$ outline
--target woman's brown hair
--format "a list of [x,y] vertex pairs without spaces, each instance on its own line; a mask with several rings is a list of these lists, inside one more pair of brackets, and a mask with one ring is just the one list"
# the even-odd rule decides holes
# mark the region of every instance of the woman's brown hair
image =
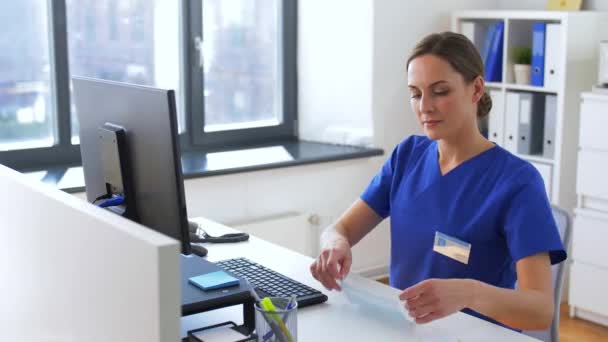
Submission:
[[[428,35],[419,42],[414,49],[407,62],[407,69],[412,60],[423,55],[431,54],[438,57],[449,63],[455,71],[461,74],[466,82],[470,83],[479,76],[483,77],[484,73],[484,67],[482,59],[477,49],[470,40],[461,34],[450,32],[443,32]],[[477,117],[482,118],[489,114],[492,107],[492,100],[488,93],[484,91],[484,93],[478,102]]]

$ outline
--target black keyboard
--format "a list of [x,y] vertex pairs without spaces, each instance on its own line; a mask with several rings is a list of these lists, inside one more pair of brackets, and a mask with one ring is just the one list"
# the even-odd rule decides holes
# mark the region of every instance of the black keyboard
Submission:
[[294,280],[268,268],[244,258],[235,258],[216,262],[215,264],[241,278],[247,278],[258,294],[262,297],[290,297],[295,294],[299,308],[325,302],[329,298],[319,291]]

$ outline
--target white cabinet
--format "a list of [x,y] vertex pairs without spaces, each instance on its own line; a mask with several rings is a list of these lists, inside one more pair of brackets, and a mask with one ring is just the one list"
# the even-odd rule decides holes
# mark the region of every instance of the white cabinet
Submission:
[[570,273],[570,281],[569,302],[571,306],[571,315],[594,321],[598,323],[608,325],[608,297],[605,292],[608,287],[608,249],[606,245],[608,241],[608,178],[606,174],[608,167],[608,135],[606,129],[608,122],[608,97],[591,93],[582,93],[582,99],[580,117],[581,121],[580,130],[576,191],[578,198],[578,206],[575,211],[571,257],[573,261]]
[[590,150],[582,149],[579,153],[578,162],[577,191],[581,196],[608,199],[608,179],[606,176],[606,172],[608,169],[608,151]]
[[[591,315],[598,315],[598,319],[590,318],[598,323],[602,323],[600,317],[604,316],[608,317],[608,296],[606,296],[606,290],[608,287],[608,271],[583,263],[576,263],[571,266],[571,277],[577,281],[571,281],[570,290],[570,300],[575,312],[582,313],[581,317],[589,319]],[[587,310],[589,315],[585,315],[581,310]]]
[[606,96],[596,94],[588,93],[583,95],[583,99],[581,105],[580,130],[580,147],[587,149],[598,149],[608,151],[608,142],[607,135],[608,121]]
[[[483,56],[491,28],[501,24],[503,28],[502,58],[499,62],[502,74],[498,81],[485,83],[495,104],[489,117],[488,138],[526,160],[530,161],[541,173],[551,202],[570,211],[577,205],[576,189],[576,173],[579,136],[579,121],[580,93],[590,88],[597,80],[598,45],[600,40],[608,39],[608,12],[517,11],[503,10],[476,10],[472,11],[457,11],[452,13],[452,30],[471,37]],[[546,27],[544,83],[540,86],[516,84],[514,74],[514,47],[532,46],[535,23],[544,23]],[[543,144],[543,153],[522,154],[517,141],[522,138],[518,128],[522,121],[522,98],[529,98],[531,94],[536,102],[545,99],[544,113],[537,113],[537,109],[532,110],[531,115],[544,114],[542,138]],[[596,110],[590,110],[597,114],[580,124],[585,127],[590,126],[589,133],[582,142],[591,146],[608,146],[608,115],[602,115]],[[588,103],[589,108],[599,105]]]

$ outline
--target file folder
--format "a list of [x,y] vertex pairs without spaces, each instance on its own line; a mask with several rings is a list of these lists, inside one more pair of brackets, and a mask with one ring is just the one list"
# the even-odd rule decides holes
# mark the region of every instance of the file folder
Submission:
[[505,149],[513,153],[517,153],[518,131],[519,125],[520,93],[514,92],[507,92],[506,98],[505,109],[505,118],[504,145]]
[[495,29],[492,36],[492,42],[488,52],[487,60],[485,66],[485,80],[491,82],[501,82],[502,78],[502,68],[503,46],[503,42],[504,22],[499,22],[495,24]]
[[484,51],[484,47],[485,33],[487,27],[481,23],[472,21],[462,21],[460,28],[460,32],[465,36],[475,45],[479,52],[483,59],[487,51]]
[[517,144],[517,150],[519,154],[530,155],[535,155],[542,154],[544,129],[545,103],[544,95],[532,93],[521,93],[519,104],[519,127],[518,125],[519,138]]
[[557,110],[557,95],[546,95],[545,100],[545,115],[544,136],[543,153],[543,157],[552,159],[554,157],[555,145],[556,124]]
[[490,90],[489,94],[490,94],[492,101],[492,108],[490,113],[488,117],[488,139],[493,142],[504,147],[505,116],[504,99],[504,93],[500,90]]
[[[489,24],[485,33],[483,45],[481,51],[481,55],[484,65],[484,69],[487,64],[489,51],[492,44],[493,39],[496,29],[496,24]],[[484,78],[485,76],[485,69],[484,71]]]
[[561,24],[553,23],[546,24],[545,51],[545,64],[544,83],[544,87],[557,91],[558,88],[561,83],[560,79],[562,75],[559,72],[564,69],[561,67],[562,61],[562,57],[564,54],[562,43],[561,30]]
[[[533,23],[532,49],[531,74],[531,85],[538,86],[544,86],[545,52],[545,44],[546,24],[541,22]],[[558,53],[562,51],[556,52]]]

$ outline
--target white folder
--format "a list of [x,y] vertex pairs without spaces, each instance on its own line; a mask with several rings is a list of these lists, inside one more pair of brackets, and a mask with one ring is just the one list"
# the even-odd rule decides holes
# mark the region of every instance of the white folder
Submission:
[[490,90],[489,94],[490,94],[492,101],[492,108],[489,114],[488,133],[488,139],[493,142],[504,147],[505,114],[504,99],[504,93],[500,90]]
[[519,118],[520,104],[520,94],[515,92],[507,92],[506,95],[505,118],[505,126],[504,145],[505,149],[515,154],[517,153],[518,143]]
[[545,51],[545,65],[544,86],[549,89],[557,91],[559,86],[561,83],[561,72],[563,69],[561,66],[564,53],[562,41],[562,29],[561,24],[555,23],[548,23],[546,26]]
[[472,21],[464,21],[460,23],[460,33],[467,37],[477,48],[483,59],[483,45],[487,28],[481,23]]
[[532,93],[524,93],[520,95],[519,118],[517,152],[520,154],[531,154],[532,127]]
[[546,95],[545,100],[545,113],[544,134],[543,153],[543,157],[551,159],[554,157],[555,149],[555,143],[557,112],[557,95]]

